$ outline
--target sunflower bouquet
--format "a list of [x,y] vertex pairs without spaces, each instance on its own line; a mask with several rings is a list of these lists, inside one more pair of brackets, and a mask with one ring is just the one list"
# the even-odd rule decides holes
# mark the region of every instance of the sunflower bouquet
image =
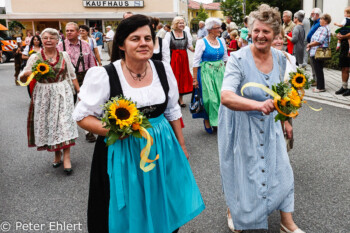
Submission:
[[56,75],[55,76],[55,72],[48,62],[46,61],[37,60],[32,67],[32,74],[30,75],[25,83],[23,83],[20,81],[17,82],[22,86],[26,86],[34,79],[38,80],[38,81],[42,79],[47,79],[51,78],[54,79]]
[[[272,90],[261,84],[255,83],[247,83],[242,87],[241,92],[243,97],[243,90],[247,87],[251,86],[258,87],[262,89],[269,94],[274,98],[274,105],[278,113],[275,118],[275,121],[282,120],[280,121],[285,121],[291,118],[295,118],[299,114],[298,111],[306,101],[303,98],[305,93],[305,89],[309,89],[310,86],[309,77],[302,68],[297,68],[297,72],[290,72],[289,75],[290,79],[286,82],[281,82],[276,84],[272,86]],[[309,106],[312,110],[317,111],[323,110],[321,109],[315,109]]]
[[[128,136],[133,136],[137,138],[144,138],[147,140],[147,144],[140,154],[141,158],[140,167],[143,171],[147,172],[153,169],[155,165],[151,164],[160,157],[157,155],[155,160],[149,160],[148,157],[151,147],[153,143],[153,139],[150,135],[146,129],[152,127],[152,126],[146,117],[136,108],[136,104],[130,99],[128,99],[122,96],[118,96],[113,98],[105,104],[103,106],[104,114],[101,120],[104,124],[104,128],[109,129],[109,130],[106,136],[107,140],[105,145],[109,146],[113,145],[118,139],[122,139]],[[146,168],[146,163],[151,163]]]

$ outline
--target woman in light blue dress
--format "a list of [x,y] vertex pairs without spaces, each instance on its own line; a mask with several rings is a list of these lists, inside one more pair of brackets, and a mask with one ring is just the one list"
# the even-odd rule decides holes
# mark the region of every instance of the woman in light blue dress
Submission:
[[260,89],[251,87],[244,90],[244,98],[241,94],[241,89],[244,84],[250,82],[256,82],[270,87],[283,79],[286,63],[285,57],[280,51],[270,48],[274,37],[279,34],[281,21],[280,14],[276,8],[272,8],[265,4],[250,14],[249,28],[252,33],[253,44],[244,48],[232,54],[229,59],[226,68],[221,95],[222,104],[219,113],[218,139],[221,173],[226,201],[231,213],[235,231],[254,229],[268,229],[268,216],[275,210],[280,210],[281,216],[281,232],[303,233],[293,221],[292,214],[294,210],[294,181],[292,168],[290,164],[280,122],[275,122],[274,118],[276,114],[272,98]]
[[194,81],[194,85],[201,94],[205,111],[199,114],[193,114],[193,118],[204,118],[204,125],[205,129],[209,134],[213,133],[212,127],[217,127],[218,123],[218,112],[220,104],[220,92],[225,69],[224,61],[225,63],[228,57],[225,42],[222,38],[219,38],[221,30],[221,21],[216,18],[208,18],[205,22],[205,26],[208,31],[208,35],[202,39],[197,41],[194,57],[193,66],[193,73]]

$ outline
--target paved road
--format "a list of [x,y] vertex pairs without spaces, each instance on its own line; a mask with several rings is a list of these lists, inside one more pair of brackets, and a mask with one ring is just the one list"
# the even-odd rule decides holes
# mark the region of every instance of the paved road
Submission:
[[[86,232],[86,212],[90,166],[93,148],[93,144],[86,143],[81,129],[76,145],[72,150],[72,164],[75,171],[71,177],[64,176],[62,168],[55,169],[50,166],[54,154],[47,152],[39,152],[32,148],[27,148],[26,123],[29,101],[26,88],[15,86],[13,80],[13,64],[0,64],[0,209],[0,228],[8,226],[2,222],[7,221],[13,226],[9,232]],[[349,117],[349,110],[335,107],[315,102],[309,102],[315,107],[324,107],[322,112],[314,112],[307,108],[303,109],[300,115],[295,121],[295,147],[290,154],[291,163],[294,169],[295,181],[295,219],[300,228],[309,233],[350,233],[350,158],[348,149],[350,134],[348,121]],[[194,220],[181,228],[180,233],[229,233],[226,223],[226,206],[221,190],[217,149],[217,136],[205,134],[201,120],[192,120],[188,111],[184,108],[183,112],[185,125],[184,133],[191,158],[190,163],[206,205],[206,210]],[[249,231],[279,233],[279,216],[276,211],[269,219],[269,231]],[[25,227],[29,228],[30,224],[37,224],[37,231],[24,231]],[[75,231],[68,231],[69,227],[75,227]],[[185,100],[189,101],[189,95]]]

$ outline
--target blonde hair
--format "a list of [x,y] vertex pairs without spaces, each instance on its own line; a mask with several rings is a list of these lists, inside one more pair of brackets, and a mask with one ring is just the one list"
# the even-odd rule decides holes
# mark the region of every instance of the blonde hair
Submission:
[[171,28],[173,29],[177,29],[178,25],[178,23],[182,20],[185,22],[183,17],[179,16],[178,16],[174,18],[172,22]]
[[72,26],[77,30],[75,31],[79,31],[79,27],[77,23],[73,22],[69,22],[66,24],[66,28],[68,26]]
[[257,20],[271,27],[274,33],[274,37],[280,33],[281,23],[281,16],[279,11],[277,7],[271,7],[267,4],[263,4],[259,6],[257,10],[250,13],[249,16],[248,23],[249,27],[249,31],[252,31],[255,21]]
[[350,14],[350,6],[346,7],[344,11],[348,14]]
[[230,32],[230,36],[233,36],[235,39],[238,35],[238,34],[236,30],[234,30]]

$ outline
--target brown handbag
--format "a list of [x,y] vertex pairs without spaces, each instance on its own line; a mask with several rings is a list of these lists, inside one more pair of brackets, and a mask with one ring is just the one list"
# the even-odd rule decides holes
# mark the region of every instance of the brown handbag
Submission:
[[329,48],[319,48],[321,47],[317,48],[315,55],[315,59],[322,60],[324,60],[331,59],[332,55],[331,53],[331,49]]

